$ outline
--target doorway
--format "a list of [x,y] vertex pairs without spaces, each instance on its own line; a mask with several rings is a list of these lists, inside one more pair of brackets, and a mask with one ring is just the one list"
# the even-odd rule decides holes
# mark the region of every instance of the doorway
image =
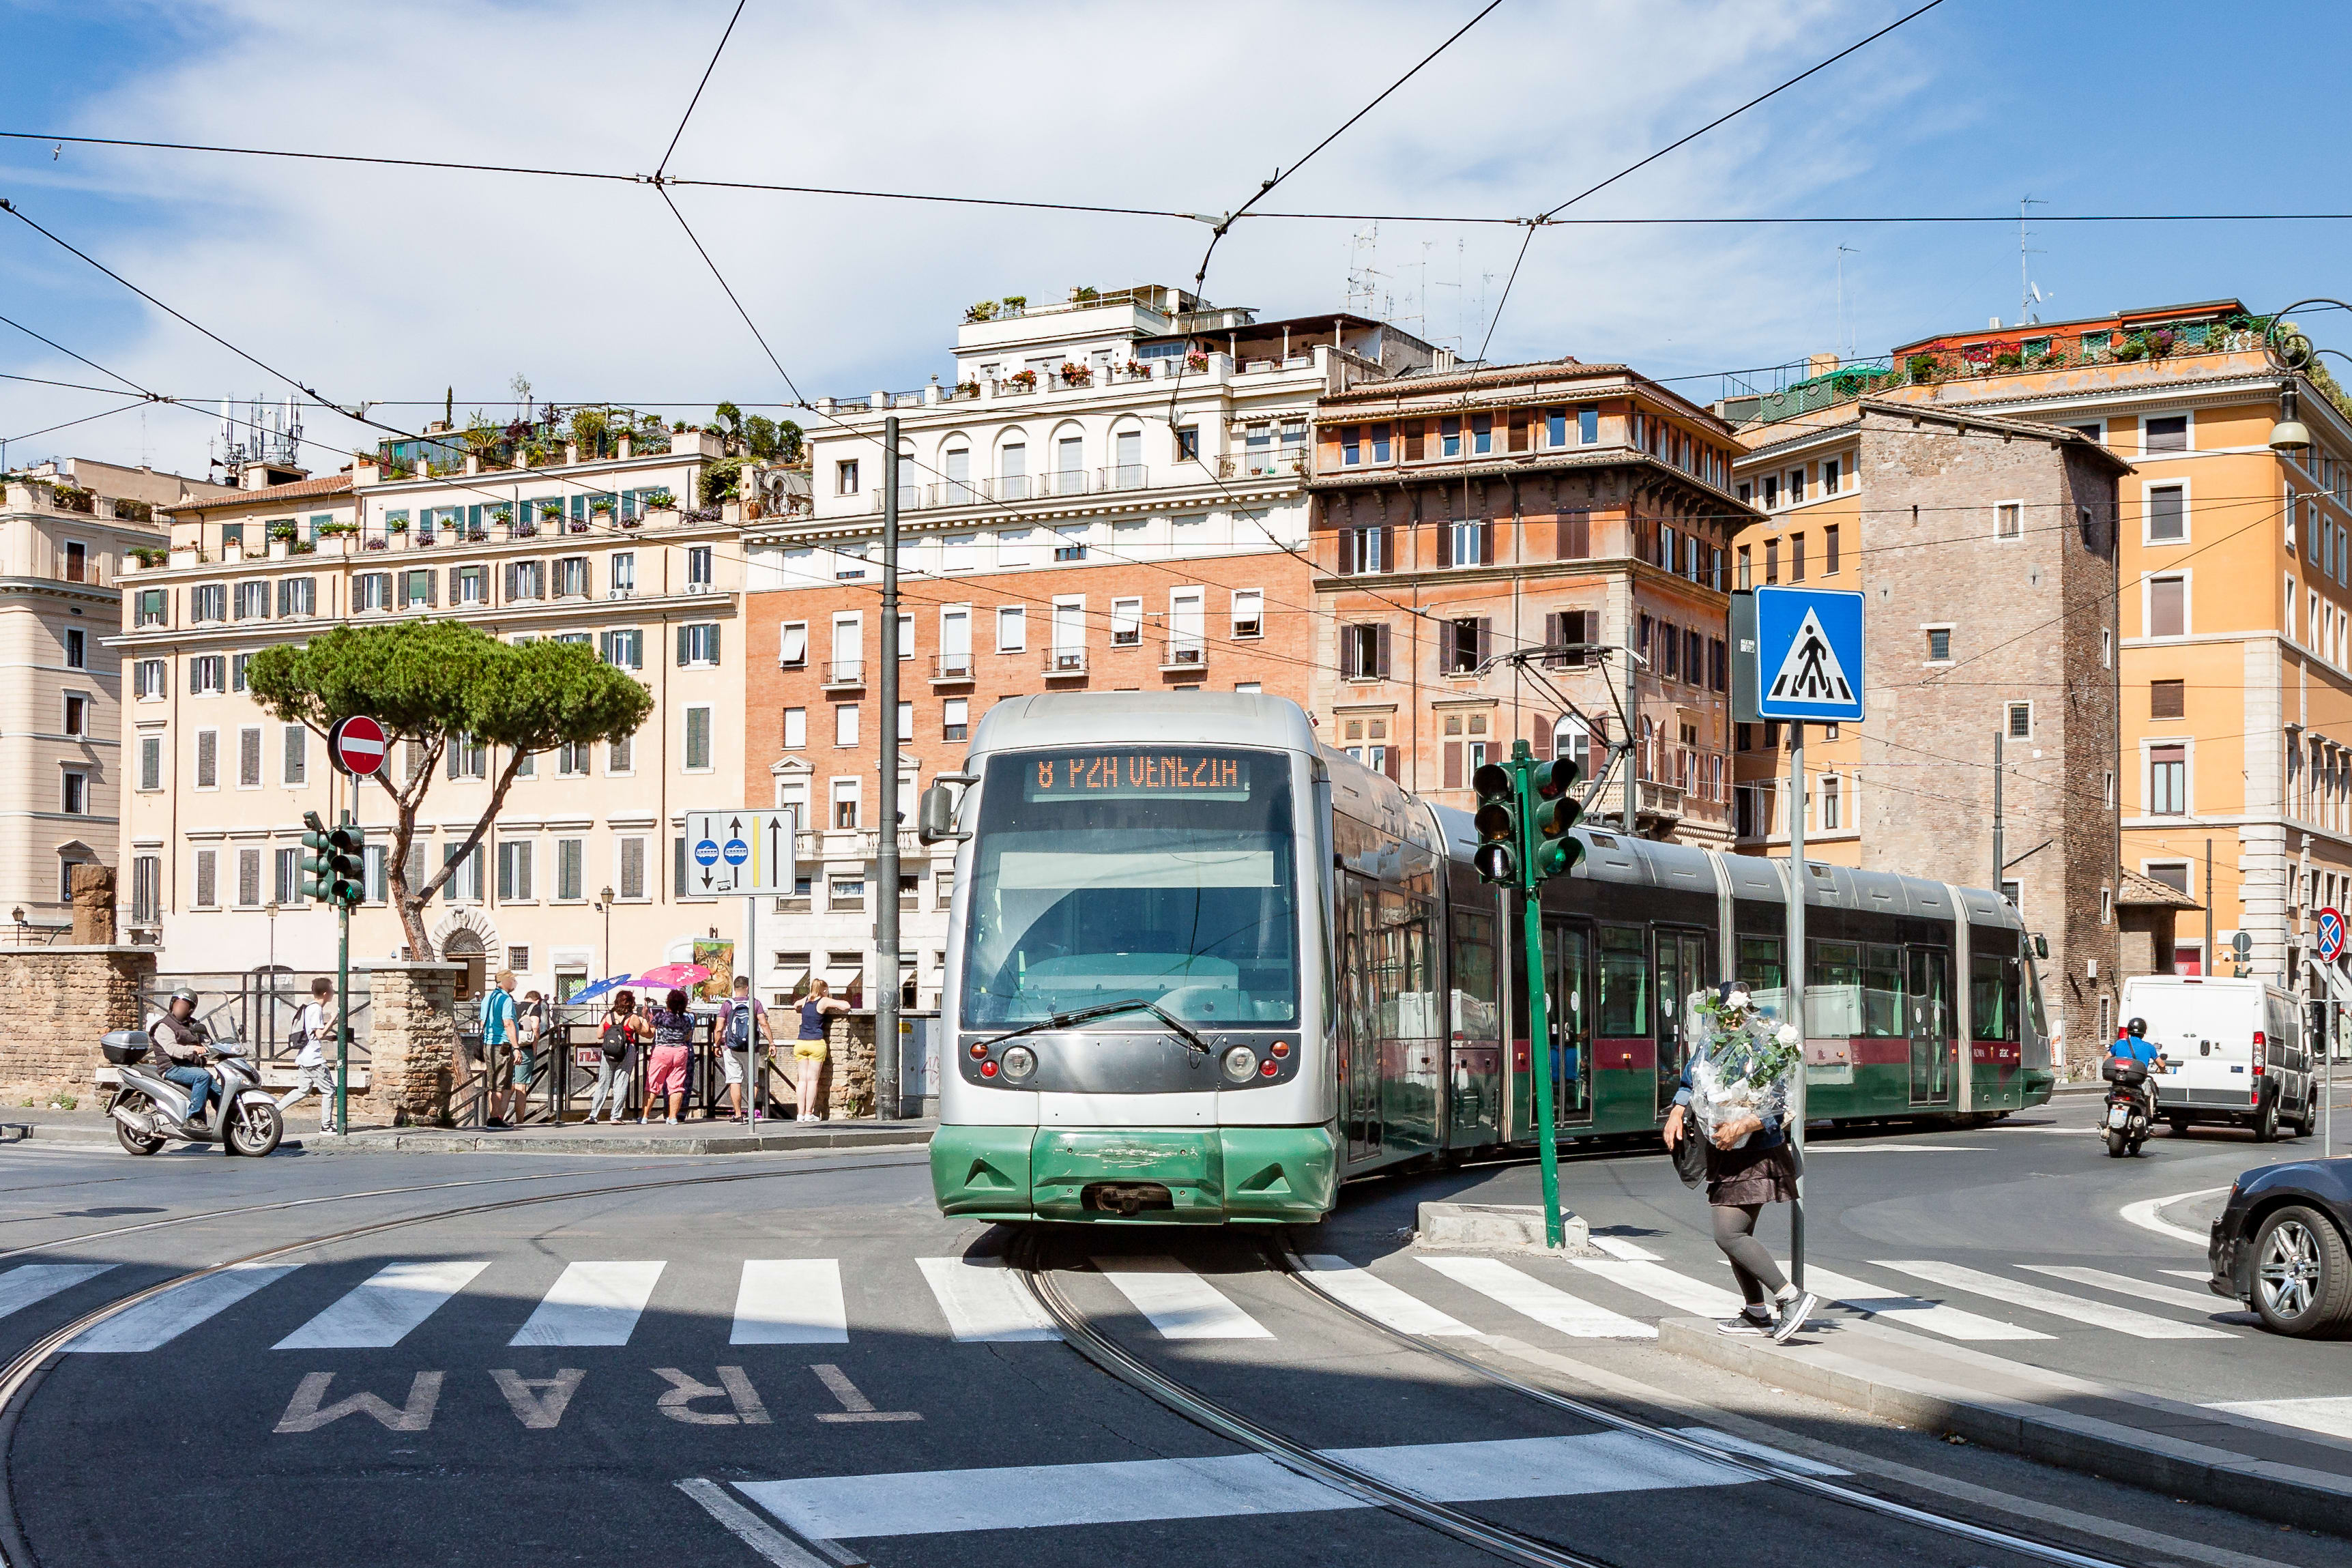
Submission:
[[1591,1084],[1590,986],[1591,935],[1588,928],[1547,920],[1544,929],[1544,959],[1551,1037],[1555,1125],[1590,1123],[1594,1114]]
[[1949,954],[1944,950],[1916,946],[1907,949],[1905,1006],[1909,1058],[1909,1100],[1914,1106],[1948,1103],[1952,1093],[1949,992]]
[[1679,1090],[1689,1047],[1686,1023],[1689,1000],[1693,993],[1712,986],[1712,942],[1704,932],[1661,927],[1656,931],[1656,1005],[1655,1115],[1663,1120]]

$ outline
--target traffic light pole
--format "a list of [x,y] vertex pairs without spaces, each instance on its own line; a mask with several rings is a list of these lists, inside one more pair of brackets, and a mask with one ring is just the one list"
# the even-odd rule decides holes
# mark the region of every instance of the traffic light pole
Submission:
[[[348,902],[339,899],[339,955],[336,1001],[338,1015],[335,1100],[335,1122],[338,1135],[348,1135],[348,1086],[351,1033],[349,991],[350,954],[349,951],[351,907]],[[351,826],[356,820],[348,809],[342,815],[342,826]]]
[[1535,868],[1540,837],[1536,826],[1537,794],[1534,785],[1535,764],[1527,741],[1514,741],[1511,769],[1519,845],[1517,881],[1521,887],[1527,965],[1530,1039],[1547,1248],[1564,1247],[1564,1222],[1559,1202],[1554,1082],[1558,1058],[1550,1029],[1549,988],[1544,958],[1538,879]]

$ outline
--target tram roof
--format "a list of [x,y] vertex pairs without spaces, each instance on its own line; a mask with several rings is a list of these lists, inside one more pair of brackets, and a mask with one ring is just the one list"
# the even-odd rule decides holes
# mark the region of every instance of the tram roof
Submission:
[[1288,699],[1258,693],[1166,691],[1162,692],[1052,692],[1006,698],[982,714],[971,748],[974,753],[1033,746],[1098,746],[1108,744],[1240,745],[1315,752],[1318,743],[1305,711]]
[[[1717,889],[1710,859],[1720,859],[1736,899],[1784,901],[1788,860],[1735,854],[1722,855],[1695,847],[1647,839],[1587,823],[1574,831],[1586,846],[1586,856],[1572,875],[1585,879],[1715,896]],[[1953,890],[1933,879],[1808,862],[1812,883],[1808,906],[1951,921]],[[1467,865],[1477,842],[1470,812],[1432,802],[1429,806],[1452,859]],[[2022,930],[2022,923],[2009,902],[1982,889],[1957,889],[1971,925]]]

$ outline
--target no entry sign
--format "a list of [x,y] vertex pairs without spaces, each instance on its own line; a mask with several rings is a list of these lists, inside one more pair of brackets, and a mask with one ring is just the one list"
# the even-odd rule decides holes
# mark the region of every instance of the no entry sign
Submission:
[[355,776],[372,776],[383,770],[388,752],[388,736],[381,722],[368,716],[351,716],[337,721],[329,731],[328,741],[331,762],[340,769]]

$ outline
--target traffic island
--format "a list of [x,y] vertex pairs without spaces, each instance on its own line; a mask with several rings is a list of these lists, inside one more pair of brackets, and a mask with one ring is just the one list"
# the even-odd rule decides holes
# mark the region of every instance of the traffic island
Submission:
[[2352,1518],[2352,1442],[2227,1412],[2105,1385],[1904,1332],[1868,1319],[1832,1314],[1785,1344],[1721,1333],[1710,1320],[1675,1318],[1659,1322],[1660,1348],[1766,1384],[1830,1401],[1898,1425],[1956,1436],[1981,1446],[2294,1527],[2343,1534]]
[[1546,1246],[1544,1210],[1538,1205],[1511,1205],[1464,1203],[1426,1202],[1418,1205],[1414,1246],[1432,1250],[1515,1251],[1555,1252],[1566,1256],[1596,1257],[1603,1255],[1591,1244],[1588,1221],[1574,1213],[1563,1213],[1564,1247],[1556,1250]]

